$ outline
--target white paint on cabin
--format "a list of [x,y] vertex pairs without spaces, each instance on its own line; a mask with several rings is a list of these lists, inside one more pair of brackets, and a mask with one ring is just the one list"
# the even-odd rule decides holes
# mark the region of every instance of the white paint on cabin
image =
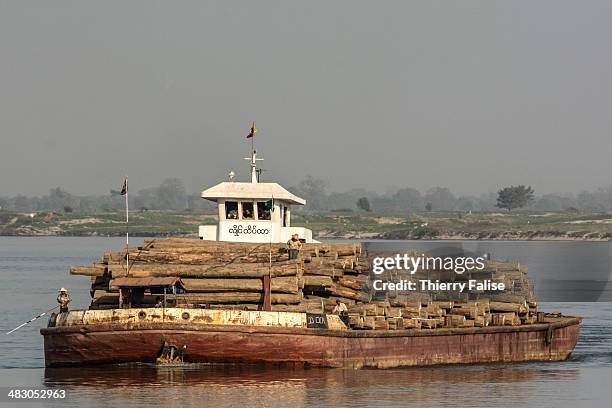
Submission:
[[293,234],[298,234],[299,238],[308,243],[316,242],[312,237],[312,231],[308,228],[291,226],[291,205],[304,205],[306,201],[288,191],[277,183],[259,183],[256,174],[256,153],[253,153],[251,165],[251,182],[222,182],[202,192],[200,197],[217,203],[219,220],[218,225],[203,225],[199,227],[199,238],[205,240],[237,242],[279,243],[288,241]]

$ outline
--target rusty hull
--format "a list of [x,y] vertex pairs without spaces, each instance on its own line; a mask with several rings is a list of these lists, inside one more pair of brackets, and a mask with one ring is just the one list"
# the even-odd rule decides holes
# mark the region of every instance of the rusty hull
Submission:
[[186,361],[202,363],[277,364],[332,367],[362,368],[367,367],[385,368],[405,366],[423,366],[440,364],[481,363],[533,361],[555,361],[567,359],[578,341],[580,318],[575,317],[549,318],[546,323],[517,326],[492,326],[480,328],[469,328],[371,331],[314,329],[287,327],[205,325],[158,323],[124,323],[64,326],[41,329],[44,340],[46,366],[59,366],[138,362],[154,362],[165,342],[181,347],[187,345]]

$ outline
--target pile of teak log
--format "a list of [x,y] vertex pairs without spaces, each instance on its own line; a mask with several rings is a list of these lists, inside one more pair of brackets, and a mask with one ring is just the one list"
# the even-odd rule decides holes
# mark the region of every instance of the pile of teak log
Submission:
[[[71,274],[91,276],[91,309],[110,309],[119,307],[119,289],[113,285],[113,280],[120,277],[180,277],[185,287],[185,292],[177,295],[173,301],[176,306],[217,308],[231,308],[245,310],[260,310],[263,302],[263,276],[269,274],[270,278],[272,311],[283,311],[322,313],[332,311],[337,298],[348,305],[370,301],[366,291],[367,277],[360,262],[361,245],[357,244],[304,244],[299,259],[289,260],[286,245],[219,242],[180,238],[146,240],[142,247],[131,248],[129,252],[129,267],[126,269],[126,252],[106,252],[99,261],[91,266],[73,266],[70,270]],[[154,303],[157,296],[145,296],[144,302]]]
[[[289,260],[285,244],[233,243],[180,238],[146,240],[141,247],[129,249],[129,266],[126,266],[126,251],[105,252],[99,261],[90,266],[71,266],[70,274],[91,276],[91,309],[113,309],[119,307],[119,289],[114,284],[114,279],[122,277],[180,277],[185,287],[184,292],[168,298],[171,306],[222,309],[262,310],[264,296],[263,277],[269,274],[270,280],[272,311],[330,313],[339,299],[348,306],[348,323],[351,328],[364,330],[429,329],[444,327],[480,327],[492,325],[515,325],[536,323],[543,315],[537,313],[537,305],[533,297],[516,295],[497,299],[490,295],[487,299],[467,300],[439,300],[429,294],[420,293],[422,298],[416,300],[386,292],[380,301],[380,293],[373,292],[360,244],[304,244],[298,260]],[[499,262],[493,267],[505,276],[516,274],[525,277],[527,272]],[[146,294],[143,302],[152,306],[160,295]]]
[[453,301],[422,301],[410,302],[394,300],[373,301],[367,304],[350,306],[348,315],[350,327],[355,329],[376,330],[419,329],[458,328],[494,326],[516,326],[524,324],[531,324],[543,321],[543,314],[537,312],[537,305],[535,301],[518,303],[491,301],[485,300],[463,302]]

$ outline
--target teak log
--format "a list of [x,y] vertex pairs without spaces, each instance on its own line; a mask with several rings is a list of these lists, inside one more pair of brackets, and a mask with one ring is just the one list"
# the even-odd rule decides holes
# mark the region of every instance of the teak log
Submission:
[[[286,251],[286,244],[282,243],[274,243],[270,245],[269,243],[248,243],[230,242],[208,241],[186,238],[169,238],[163,239],[145,240],[143,247],[150,250],[182,248],[195,248],[201,251],[215,252],[232,251],[267,251],[271,248],[273,252]],[[329,252],[336,252],[340,255],[355,255],[361,253],[361,245],[355,244],[333,244],[312,243],[303,245],[302,254],[310,254],[315,256],[325,254]]]
[[489,303],[489,307],[492,312],[505,312],[524,313],[528,313],[528,308],[525,304],[517,303],[511,303],[492,301]]
[[212,292],[208,293],[189,293],[176,295],[176,298],[179,303],[258,303],[262,301],[263,297],[263,293],[243,292]]
[[317,275],[313,276],[309,275],[304,275],[303,278],[304,286],[307,287],[313,286],[315,287],[330,288],[335,286],[333,281],[331,277],[327,276],[321,276]]
[[[228,291],[249,292],[259,292],[263,291],[263,283],[262,279],[210,279],[184,279],[182,280],[188,293],[195,293],[218,292]],[[298,282],[297,277],[293,276],[287,277],[276,277],[271,279],[271,288],[272,292],[287,293],[294,294],[298,293]]]
[[71,275],[77,275],[97,277],[98,276],[103,276],[105,271],[105,265],[95,264],[92,266],[70,266],[69,271]]
[[338,279],[338,283],[343,286],[346,287],[356,290],[362,290],[364,287],[365,280],[360,278],[361,277],[352,277],[345,276]]
[[190,279],[192,278],[182,280],[188,293],[216,292],[225,291],[250,292],[261,292],[263,289],[262,279]]
[[299,284],[297,276],[288,276],[286,277],[275,277],[271,279],[271,292],[282,293],[297,294],[299,290]]
[[[180,303],[260,303],[263,299],[263,293],[249,292],[210,292],[208,293],[188,293],[176,295],[177,301]],[[277,304],[281,303],[288,304],[299,304],[302,298],[301,292],[296,294],[292,294],[272,293],[271,298],[273,304]]]
[[[267,263],[248,263],[226,264],[198,265],[138,264],[130,265],[129,272],[130,276],[137,277],[152,277],[175,276],[183,278],[262,278],[265,274],[270,273],[272,277],[289,276],[293,276],[301,273],[302,265],[300,262],[290,261],[272,263],[272,267]],[[118,277],[125,276],[126,272],[125,267],[119,264],[108,264],[108,270],[113,277]]]
[[333,295],[346,298],[351,299],[358,301],[366,302],[370,300],[369,296],[365,293],[348,288],[340,286],[336,286],[330,291]]

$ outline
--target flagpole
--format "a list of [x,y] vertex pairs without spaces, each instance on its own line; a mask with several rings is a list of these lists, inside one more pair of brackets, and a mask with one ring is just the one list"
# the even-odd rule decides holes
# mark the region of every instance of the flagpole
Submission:
[[[255,132],[255,125],[253,121],[251,130],[252,132],[251,143],[252,141],[251,157],[254,157],[255,152],[254,143],[256,130]],[[253,165],[256,163],[252,163]]]
[[247,136],[247,140],[249,137],[251,140],[251,153],[249,158],[245,158],[245,160],[250,160],[251,170],[251,183],[258,183],[256,172],[256,153],[254,145],[255,134],[256,132],[255,123],[253,120],[250,132]]
[[125,200],[126,222],[126,276],[129,275],[129,201],[128,196],[129,192],[128,183],[128,178],[126,175],[125,182],[126,189]]
[[274,197],[272,193],[272,202],[270,216],[270,229],[269,252],[269,266],[267,274],[264,278],[264,303],[263,307],[264,311],[271,311],[271,280],[272,258],[272,243],[274,231],[273,232],[274,222],[273,218],[274,216]]

